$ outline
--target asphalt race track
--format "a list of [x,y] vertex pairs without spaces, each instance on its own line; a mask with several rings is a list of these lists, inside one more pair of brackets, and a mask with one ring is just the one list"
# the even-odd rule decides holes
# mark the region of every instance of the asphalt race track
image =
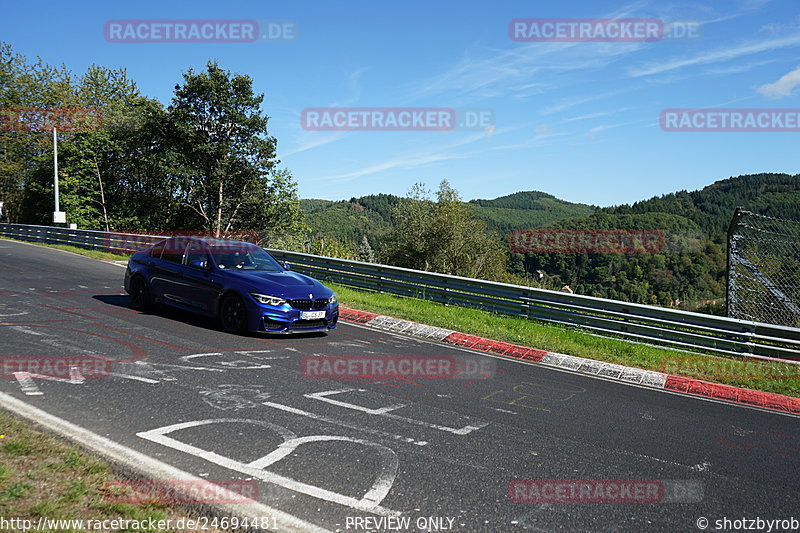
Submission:
[[[112,358],[111,374],[102,378],[66,380],[2,377],[0,390],[65,420],[207,480],[257,480],[260,501],[332,531],[597,532],[698,531],[697,519],[707,517],[712,532],[717,519],[800,519],[800,423],[796,417],[675,394],[565,372],[342,322],[330,335],[240,337],[224,333],[214,322],[163,308],[146,315],[130,309],[122,287],[124,268],[65,252],[0,239],[0,357],[90,356]],[[658,480],[665,496],[655,503],[516,502],[509,498],[509,485],[515,480]],[[445,376],[403,379],[340,379],[308,374],[309,361],[350,356],[399,361],[425,359],[451,363],[461,372]],[[395,529],[399,518],[410,518],[406,529]],[[368,530],[355,518],[374,518]]]

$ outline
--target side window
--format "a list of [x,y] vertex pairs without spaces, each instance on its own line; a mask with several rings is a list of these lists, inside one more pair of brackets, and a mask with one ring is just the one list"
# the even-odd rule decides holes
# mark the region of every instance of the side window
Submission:
[[165,247],[166,241],[160,241],[162,242],[156,244],[156,245],[152,248],[150,256],[156,258],[156,259],[160,258]]
[[188,264],[192,261],[201,260],[208,261],[208,256],[207,252],[205,248],[201,243],[197,242],[191,242],[187,248],[186,253],[184,259],[184,264]]
[[188,244],[186,240],[182,239],[171,239],[166,241],[166,245],[160,259],[172,262],[181,263],[183,258],[184,252]]

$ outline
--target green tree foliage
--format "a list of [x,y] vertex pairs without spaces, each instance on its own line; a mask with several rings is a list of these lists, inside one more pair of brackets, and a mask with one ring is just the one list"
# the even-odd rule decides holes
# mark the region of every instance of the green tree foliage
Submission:
[[375,263],[376,261],[376,255],[366,235],[364,235],[360,244],[359,243],[358,251],[359,259],[366,262]]
[[353,260],[363,260],[353,244],[347,241],[343,241],[333,236],[325,234],[304,230],[299,232],[267,233],[261,235],[261,244],[268,248],[283,250],[289,250],[309,254]]
[[268,227],[273,230],[294,228],[300,217],[299,201],[290,173],[284,169],[278,169],[275,153],[277,141],[267,131],[268,117],[259,110],[265,96],[253,94],[251,77],[232,74],[220,68],[216,62],[208,62],[205,72],[196,73],[190,69],[184,76],[184,85],[176,87],[173,101],[167,112],[172,135],[171,140],[176,149],[178,166],[175,173],[178,181],[178,201],[196,214],[195,220],[214,233],[257,227]]
[[14,52],[10,44],[0,42],[0,121],[4,122],[0,130],[0,194],[4,203],[4,218],[13,222],[45,222],[39,217],[31,216],[29,206],[35,205],[42,193],[50,192],[49,214],[53,212],[53,181],[52,132],[16,130],[13,120],[13,111],[22,108],[35,108],[68,107],[76,104],[75,96],[72,90],[73,76],[65,67],[51,67],[40,60],[31,63],[23,56]]
[[411,268],[482,279],[494,279],[505,272],[506,255],[497,236],[487,232],[485,223],[474,215],[447,181],[443,179],[437,192],[437,200],[433,201],[423,184],[416,184],[409,193],[407,199],[396,206],[394,215],[395,225],[386,242],[385,257],[391,264]]
[[[333,202],[328,200],[308,199],[301,200],[301,205],[310,226],[324,233],[334,235],[340,239],[354,243],[359,243],[364,235],[370,236],[373,247],[379,250],[384,236],[388,233],[393,224],[394,209],[404,199],[394,195],[382,193],[378,194],[352,198],[348,201]],[[506,234],[514,229],[522,228],[526,229],[538,227],[572,217],[587,216],[593,213],[595,208],[586,205],[569,203],[540,192],[522,192],[492,200],[472,200],[468,204],[472,213],[485,221],[488,231]]]
[[654,253],[534,253],[522,255],[513,263],[517,271],[534,272],[541,270],[549,275],[553,285],[568,284],[577,293],[626,301],[667,306],[723,297],[726,260],[723,246],[711,240],[694,221],[682,216],[662,213],[650,213],[617,215],[599,212],[591,216],[562,221],[554,226],[561,229],[597,231],[621,229],[658,230],[663,237],[663,245]]
[[[275,160],[275,139],[267,134],[267,118],[260,109],[264,95],[253,95],[251,78],[229,74],[212,61],[202,73],[186,72],[183,85],[176,87],[172,106],[166,111],[160,102],[144,97],[124,69],[114,70],[92,64],[80,78],[64,67],[52,67],[39,60],[32,62],[14,52],[10,45],[0,42],[0,109],[23,107],[97,109],[101,120],[92,127],[69,129],[58,132],[60,199],[68,221],[86,229],[141,231],[189,230],[232,231],[236,230],[306,232],[292,175]],[[0,127],[0,201],[4,201],[4,220],[21,223],[50,224],[53,208],[53,144],[51,131],[10,131]]]
[[757,174],[740,176],[718,181],[698,191],[688,192],[684,190],[628,205],[603,208],[601,211],[613,214],[637,214],[657,212],[680,215],[694,221],[712,238],[725,232],[736,207],[742,206],[751,211],[774,217],[800,221],[800,176],[774,173]]
[[490,200],[479,199],[468,202],[474,206],[476,215],[486,221],[489,230],[505,234],[515,229],[531,229],[554,223],[565,219],[590,215],[597,209],[592,206],[567,202],[556,198],[551,195],[537,191],[524,191]]

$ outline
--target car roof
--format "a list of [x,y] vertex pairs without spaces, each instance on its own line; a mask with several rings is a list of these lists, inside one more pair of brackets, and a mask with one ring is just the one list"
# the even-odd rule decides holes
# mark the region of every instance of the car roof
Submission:
[[181,236],[172,236],[161,242],[178,240],[202,242],[210,246],[237,245],[249,245],[258,246],[254,243],[244,241],[223,239],[207,237]]

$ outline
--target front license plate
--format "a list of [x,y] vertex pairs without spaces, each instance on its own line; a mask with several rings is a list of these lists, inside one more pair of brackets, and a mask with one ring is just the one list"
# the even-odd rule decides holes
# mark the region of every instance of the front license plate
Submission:
[[325,310],[321,311],[307,311],[301,312],[300,318],[303,320],[308,320],[321,319],[325,318]]

